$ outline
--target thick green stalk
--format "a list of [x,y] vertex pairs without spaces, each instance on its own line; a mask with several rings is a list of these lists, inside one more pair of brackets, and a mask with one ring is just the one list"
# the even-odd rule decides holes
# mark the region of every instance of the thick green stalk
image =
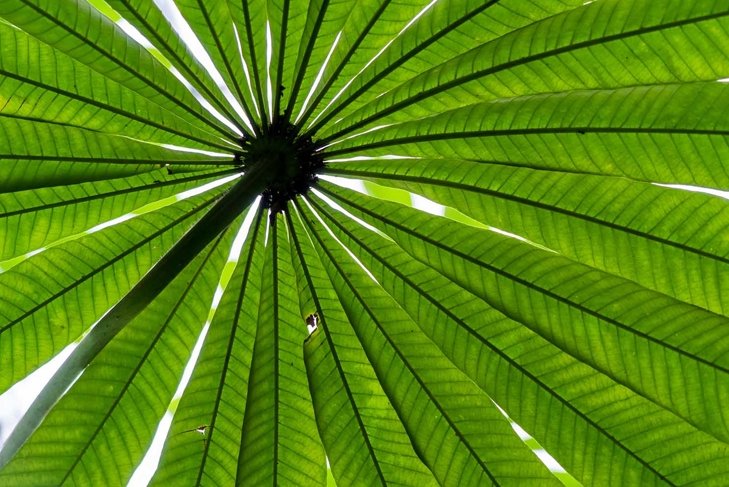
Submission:
[[30,437],[51,409],[100,351],[132,320],[152,302],[206,246],[232,223],[270,183],[271,173],[264,164],[256,164],[227,192],[217,202],[148,272],[123,298],[107,311],[83,339],[42,390],[10,435],[0,453],[0,470],[10,461]]

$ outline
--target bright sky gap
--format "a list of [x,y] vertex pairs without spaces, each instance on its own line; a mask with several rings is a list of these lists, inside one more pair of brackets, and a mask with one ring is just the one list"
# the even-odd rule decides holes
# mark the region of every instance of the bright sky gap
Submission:
[[[315,216],[320,223],[327,231],[330,235],[347,253],[363,270],[374,282],[379,284],[379,282],[371,272],[349,248],[338,238],[310,203],[307,198],[302,198],[305,203],[309,209]],[[298,218],[301,218],[300,214]]]
[[337,35],[321,67],[310,90],[303,103],[294,123],[298,123],[305,111],[308,105],[323,77],[325,71],[332,55],[341,38],[342,32],[340,31]]
[[255,94],[253,89],[253,85],[251,81],[248,65],[243,54],[243,51],[237,27],[236,28],[235,24],[232,25],[236,41],[239,54],[247,84],[255,112],[256,116],[260,118],[261,117],[260,110],[257,103]]
[[267,19],[266,26],[266,82],[267,98],[269,110],[269,122],[273,122],[273,92],[271,76],[271,67],[273,52],[273,43],[270,23]]

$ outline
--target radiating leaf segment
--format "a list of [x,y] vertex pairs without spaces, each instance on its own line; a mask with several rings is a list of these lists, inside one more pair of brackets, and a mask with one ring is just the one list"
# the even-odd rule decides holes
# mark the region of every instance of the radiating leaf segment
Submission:
[[[728,207],[725,200],[673,187],[729,189],[729,83],[729,53],[729,6],[718,0],[492,0],[312,0],[176,0],[94,0],[103,13],[84,0],[3,0],[0,4],[0,94],[0,393],[75,342],[79,342],[0,449],[1,485],[119,485],[153,475],[133,472],[147,452],[164,450],[151,483],[195,485],[326,485],[328,460],[338,485],[722,485],[729,474],[729,316]],[[514,433],[511,421],[554,457],[566,475],[555,476]],[[250,210],[251,231],[234,263],[227,256],[244,213],[260,195],[261,205]],[[221,186],[203,194],[193,192],[211,181]],[[163,415],[172,425],[154,430]]]

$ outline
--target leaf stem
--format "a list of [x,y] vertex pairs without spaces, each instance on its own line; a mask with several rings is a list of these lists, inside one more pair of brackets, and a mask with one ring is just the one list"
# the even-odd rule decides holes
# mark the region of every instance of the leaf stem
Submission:
[[102,316],[59,368],[41,391],[9,436],[0,453],[0,470],[9,463],[41,423],[49,412],[89,364],[118,333],[153,301],[209,243],[228,227],[253,201],[271,181],[273,171],[263,165],[255,165],[226,193],[216,203],[147,273],[128,293]]

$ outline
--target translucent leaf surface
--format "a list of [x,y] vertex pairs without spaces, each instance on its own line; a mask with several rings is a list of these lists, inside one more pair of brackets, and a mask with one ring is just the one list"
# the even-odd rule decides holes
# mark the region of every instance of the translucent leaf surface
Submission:
[[0,9],[0,485],[306,485],[501,486],[725,485],[729,474],[729,237],[729,54],[729,4],[719,0],[313,0],[2,0]]

